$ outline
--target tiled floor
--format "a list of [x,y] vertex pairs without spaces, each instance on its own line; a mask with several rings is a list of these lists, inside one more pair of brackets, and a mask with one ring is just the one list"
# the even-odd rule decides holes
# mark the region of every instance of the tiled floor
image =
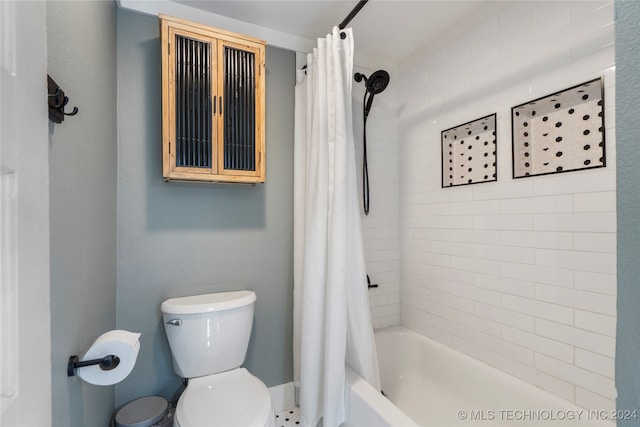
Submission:
[[299,416],[299,407],[294,407],[276,413],[276,427],[294,427],[300,425]]

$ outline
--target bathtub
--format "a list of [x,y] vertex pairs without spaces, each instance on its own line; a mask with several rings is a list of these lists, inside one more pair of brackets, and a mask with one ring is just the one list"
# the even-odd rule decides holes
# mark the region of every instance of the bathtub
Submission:
[[345,427],[455,426],[569,426],[614,426],[613,422],[602,420],[611,416],[603,411],[588,411],[455,350],[403,327],[397,326],[376,331],[376,341],[381,374],[382,389],[387,398],[351,370],[347,368],[346,415]]

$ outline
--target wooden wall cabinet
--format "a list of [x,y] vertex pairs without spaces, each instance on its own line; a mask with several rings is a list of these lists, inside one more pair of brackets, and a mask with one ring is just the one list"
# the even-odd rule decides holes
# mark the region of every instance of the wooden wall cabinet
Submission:
[[163,175],[166,180],[179,180],[242,183],[261,183],[265,181],[265,45],[264,41],[160,14],[162,58],[163,164]]

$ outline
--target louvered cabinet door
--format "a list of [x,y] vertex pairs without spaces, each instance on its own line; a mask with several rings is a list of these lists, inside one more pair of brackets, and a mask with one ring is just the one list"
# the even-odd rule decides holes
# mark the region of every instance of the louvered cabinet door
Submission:
[[219,44],[218,73],[222,77],[219,81],[218,91],[222,94],[219,111],[222,119],[218,124],[218,130],[222,140],[218,148],[218,166],[221,174],[258,179],[264,183],[263,155],[264,151],[264,132],[263,128],[264,118],[264,91],[260,89],[263,85],[263,64],[260,59],[264,56],[259,47],[223,41]]
[[264,42],[205,26],[160,15],[161,28],[163,87],[163,173],[165,180],[186,180],[220,182],[257,183],[265,181],[264,149]]
[[163,170],[165,179],[199,180],[207,176],[215,176],[217,172],[217,155],[216,144],[218,128],[215,123],[216,119],[214,112],[217,87],[217,41],[201,34],[177,28],[168,28],[168,38],[170,42],[166,48],[167,58],[167,78],[162,81],[168,87],[163,93],[166,112],[163,116],[163,126],[166,130],[163,147]]

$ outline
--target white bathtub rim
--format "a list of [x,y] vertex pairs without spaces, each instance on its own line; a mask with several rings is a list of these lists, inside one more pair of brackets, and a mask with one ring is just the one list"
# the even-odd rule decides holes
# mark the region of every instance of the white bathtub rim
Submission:
[[[381,422],[375,426],[385,426],[420,427],[413,420],[370,384],[347,366],[346,373],[346,382],[349,388],[345,390],[348,407],[354,403],[351,396],[355,396],[361,399],[361,403],[367,406],[367,409],[377,414]],[[348,414],[345,425],[362,427],[353,423]],[[348,411],[354,410],[349,408]]]

